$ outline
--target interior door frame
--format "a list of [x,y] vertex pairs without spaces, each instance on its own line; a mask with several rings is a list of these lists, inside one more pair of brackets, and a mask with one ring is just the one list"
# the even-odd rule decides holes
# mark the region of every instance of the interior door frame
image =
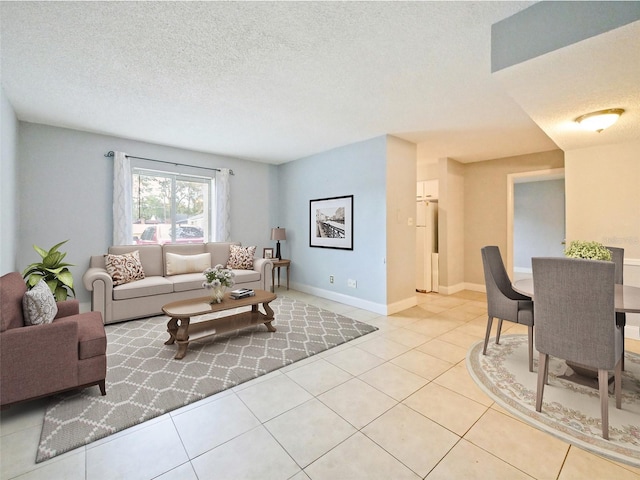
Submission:
[[[520,183],[525,183],[561,179],[565,178],[565,168],[558,168],[556,169],[549,169],[509,174],[507,176],[507,239],[506,268],[510,278],[513,278],[514,270],[514,212],[515,208],[514,203],[514,196],[515,184]],[[565,189],[565,197],[566,195],[566,187]]]

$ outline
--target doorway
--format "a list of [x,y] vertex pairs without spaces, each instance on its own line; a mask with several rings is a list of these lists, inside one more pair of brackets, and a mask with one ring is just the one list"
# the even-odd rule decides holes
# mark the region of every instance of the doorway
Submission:
[[511,174],[507,176],[507,271],[513,281],[530,275],[530,257],[535,256],[560,256],[564,250],[565,222],[564,169],[551,169],[547,170]]

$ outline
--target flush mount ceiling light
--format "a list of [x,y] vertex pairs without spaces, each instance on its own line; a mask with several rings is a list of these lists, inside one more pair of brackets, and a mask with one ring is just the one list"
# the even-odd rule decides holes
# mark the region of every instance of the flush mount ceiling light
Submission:
[[583,115],[575,119],[576,122],[586,129],[599,132],[607,128],[615,123],[624,111],[624,109],[618,108],[607,109],[594,112]]

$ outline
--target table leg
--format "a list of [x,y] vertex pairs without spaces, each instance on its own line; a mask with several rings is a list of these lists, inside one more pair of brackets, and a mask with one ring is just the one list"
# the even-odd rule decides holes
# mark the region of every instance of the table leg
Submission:
[[263,307],[266,313],[266,319],[270,321],[265,322],[265,325],[270,332],[275,332],[276,328],[272,325],[271,321],[273,320],[274,316],[274,312],[269,305],[269,302],[265,302],[264,304],[263,302]]
[[176,336],[176,338],[178,345],[178,351],[173,359],[182,359],[186,354],[189,342],[189,337],[188,333],[190,322],[190,318],[181,319]]
[[170,345],[174,344],[178,330],[177,319],[171,317],[167,324],[167,331],[170,335],[170,337],[165,343],[165,345]]
[[287,265],[286,269],[287,281],[287,290],[289,290],[289,277],[290,269],[290,265]]
[[272,268],[272,279],[271,292],[273,293],[275,290],[275,268]]

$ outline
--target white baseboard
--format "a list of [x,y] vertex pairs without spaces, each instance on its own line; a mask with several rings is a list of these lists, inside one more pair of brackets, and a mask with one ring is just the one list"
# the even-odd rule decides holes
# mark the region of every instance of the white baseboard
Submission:
[[382,315],[387,315],[388,305],[373,302],[331,291],[299,283],[292,283],[290,288],[306,293],[341,303],[373,312]]

